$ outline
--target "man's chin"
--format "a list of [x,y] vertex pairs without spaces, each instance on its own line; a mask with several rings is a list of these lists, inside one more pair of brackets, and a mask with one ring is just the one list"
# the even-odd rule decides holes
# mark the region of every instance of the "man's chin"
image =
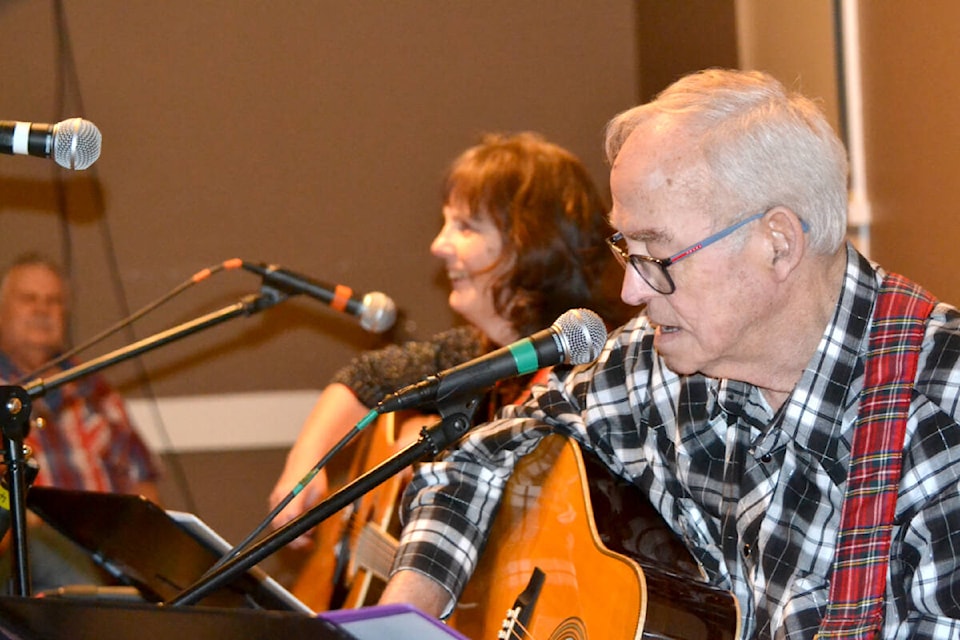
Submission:
[[662,350],[656,347],[656,343],[654,344],[658,354],[669,369],[673,372],[682,375],[691,375],[700,372],[700,367],[701,363],[696,362],[690,358],[688,353],[680,349],[670,349]]
[[664,358],[664,361],[669,369],[673,372],[679,375],[691,375],[701,373],[698,367],[690,363],[680,362],[675,363],[669,359]]

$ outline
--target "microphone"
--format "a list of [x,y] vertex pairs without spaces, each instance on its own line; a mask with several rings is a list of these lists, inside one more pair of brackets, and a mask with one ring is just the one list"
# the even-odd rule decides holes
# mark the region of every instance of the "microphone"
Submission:
[[377,413],[381,414],[419,407],[490,386],[502,379],[533,372],[539,369],[562,363],[588,364],[597,358],[606,340],[606,328],[601,318],[593,311],[586,309],[571,309],[562,314],[550,327],[485,355],[426,378],[386,396],[376,407]]
[[0,121],[0,153],[11,155],[28,155],[45,158],[53,157],[57,164],[67,169],[78,170],[86,169],[98,159],[101,149],[101,133],[94,123],[80,118],[72,118],[52,125],[13,121]]
[[274,265],[259,264],[242,261],[241,265],[244,269],[260,275],[264,281],[288,294],[305,294],[321,301],[338,311],[344,312],[359,318],[361,327],[373,333],[381,333],[391,328],[396,320],[397,310],[393,300],[381,292],[368,293],[360,298],[356,297],[351,289],[343,285],[329,285]]

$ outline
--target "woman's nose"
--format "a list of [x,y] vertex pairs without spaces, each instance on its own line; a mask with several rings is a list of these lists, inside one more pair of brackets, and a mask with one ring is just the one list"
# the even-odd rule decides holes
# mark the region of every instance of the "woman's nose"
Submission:
[[450,254],[450,243],[443,228],[441,230],[432,241],[430,246],[430,250],[433,255],[437,257],[444,257]]

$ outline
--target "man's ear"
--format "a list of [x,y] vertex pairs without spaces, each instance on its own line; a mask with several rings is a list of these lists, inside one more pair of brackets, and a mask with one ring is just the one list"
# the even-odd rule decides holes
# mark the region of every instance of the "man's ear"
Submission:
[[791,210],[785,207],[774,207],[763,218],[763,228],[770,247],[770,254],[773,267],[781,277],[785,277],[798,265],[804,254],[806,246],[806,239],[803,228],[803,224],[799,217]]

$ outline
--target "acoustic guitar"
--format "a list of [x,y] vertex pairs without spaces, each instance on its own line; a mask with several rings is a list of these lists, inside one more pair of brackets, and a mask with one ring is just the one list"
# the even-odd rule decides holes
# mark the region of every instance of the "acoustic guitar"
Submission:
[[[739,612],[733,595],[707,585],[690,557],[636,487],[597,475],[599,463],[586,460],[575,442],[559,435],[550,435],[520,461],[507,486],[489,538],[478,565],[460,599],[450,624],[463,634],[477,640],[490,638],[548,640],[667,638],[689,640],[731,640],[739,636]],[[631,533],[615,543],[610,534]],[[593,502],[602,503],[605,510],[595,513]],[[608,546],[620,546],[624,552],[611,550]],[[608,530],[601,535],[598,522]]]
[[[356,608],[376,604],[385,585],[395,552],[400,528],[398,516],[399,499],[413,471],[409,470],[393,477],[338,513],[318,525],[314,535],[315,547],[291,588],[291,593],[315,611]],[[348,471],[342,480],[350,481],[359,477],[416,440],[422,427],[432,423],[436,419],[414,412],[398,412],[380,416],[360,437]]]
[[[541,640],[618,639],[732,640],[739,635],[739,612],[732,594],[707,585],[696,564],[637,488],[612,478],[598,462],[584,455],[574,441],[556,435],[545,438],[532,453],[522,459],[511,477],[481,559],[448,624],[471,639]],[[317,528],[317,548],[291,591],[315,610],[362,607],[377,603],[394,555],[399,527],[396,514],[400,493],[410,477],[395,477]],[[382,416],[355,457],[355,475],[360,475],[411,442],[429,418],[408,415],[399,419]]]

